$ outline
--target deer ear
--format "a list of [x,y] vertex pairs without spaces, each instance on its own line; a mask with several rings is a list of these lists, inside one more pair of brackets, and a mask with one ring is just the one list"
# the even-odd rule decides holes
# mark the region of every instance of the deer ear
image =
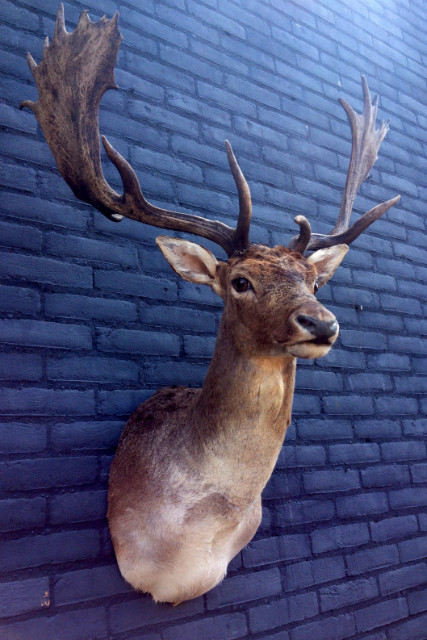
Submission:
[[316,267],[318,275],[317,280],[318,285],[321,286],[325,284],[332,276],[344,258],[349,248],[345,243],[319,250],[315,252],[308,257],[308,262]]
[[209,285],[218,293],[217,289],[219,285],[217,277],[217,267],[218,263],[215,257],[210,251],[195,243],[185,240],[168,237],[160,236],[156,238],[156,242],[171,267],[185,280],[196,283]]

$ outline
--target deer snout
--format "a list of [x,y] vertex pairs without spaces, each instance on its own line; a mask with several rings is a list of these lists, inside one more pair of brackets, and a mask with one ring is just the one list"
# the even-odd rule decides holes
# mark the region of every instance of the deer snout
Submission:
[[295,319],[295,323],[310,333],[314,338],[316,340],[327,342],[331,342],[330,338],[335,338],[338,333],[339,325],[335,318],[326,320],[324,320],[304,314],[299,314]]

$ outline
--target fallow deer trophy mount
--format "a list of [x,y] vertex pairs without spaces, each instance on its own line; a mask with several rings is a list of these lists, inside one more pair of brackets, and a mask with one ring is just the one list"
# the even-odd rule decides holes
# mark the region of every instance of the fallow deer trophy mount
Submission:
[[235,230],[223,223],[155,207],[144,198],[136,174],[126,160],[102,137],[105,150],[122,178],[124,194],[118,194],[106,183],[101,166],[97,108],[106,89],[115,88],[114,67],[121,39],[117,23],[118,15],[93,23],[83,11],[74,33],[65,30],[63,5],[59,6],[53,41],[46,40],[42,61],[37,65],[29,53],[27,58],[39,92],[38,102],[24,101],[21,106],[33,109],[56,161],[59,171],[77,198],[91,204],[114,222],[126,217],[157,227],[196,234],[223,247],[229,260],[219,262],[211,252],[196,243],[169,237],[157,237],[157,243],[172,268],[187,281],[209,285],[225,302],[213,358],[201,389],[179,387],[160,390],[136,409],[124,428],[110,472],[108,520],[121,575],[137,590],[151,593],[155,600],[177,603],[205,594],[224,578],[229,561],[253,538],[261,520],[261,493],[274,468],[290,420],[297,357],[316,358],[326,355],[339,334],[335,316],[316,300],[315,293],[331,277],[348,250],[348,245],[399,200],[400,195],[371,209],[350,226],[350,218],[356,193],[372,168],[389,123],[376,130],[377,98],[372,103],[367,83],[362,77],[364,107],[361,115],[341,99],[352,128],[352,152],[342,203],[335,226],[328,235],[312,234],[309,222],[301,214],[294,219],[300,229],[287,248],[250,244],[249,233],[252,206],[249,188],[228,141],[226,145],[228,160],[238,191],[240,210]]

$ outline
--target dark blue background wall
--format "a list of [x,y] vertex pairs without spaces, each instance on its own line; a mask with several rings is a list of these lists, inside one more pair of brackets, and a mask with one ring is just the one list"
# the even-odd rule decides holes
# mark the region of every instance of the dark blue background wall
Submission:
[[[94,19],[119,9],[123,39],[116,78],[121,89],[104,97],[100,128],[136,168],[145,192],[155,203],[232,221],[238,208],[235,190],[227,165],[223,141],[229,137],[251,185],[254,203],[253,240],[284,244],[294,232],[294,213],[307,213],[315,230],[328,231],[337,213],[350,152],[350,131],[337,98],[343,96],[361,110],[360,73],[367,74],[372,91],[381,94],[380,115],[393,121],[379,159],[356,204],[359,213],[401,192],[402,202],[355,242],[343,266],[320,295],[342,323],[339,344],[324,360],[300,363],[292,426],[264,498],[265,518],[254,542],[233,561],[229,577],[209,595],[178,607],[160,606],[130,590],[117,573],[105,519],[108,468],[123,424],[136,405],[163,384],[201,384],[212,352],[220,311],[220,301],[205,289],[177,280],[155,247],[156,230],[130,221],[114,224],[76,200],[60,178],[32,113],[18,110],[20,100],[37,97],[24,55],[28,49],[39,62],[45,35],[52,36],[57,0],[0,2],[1,89],[1,283],[0,426],[1,468],[0,637],[5,640],[227,640],[238,638],[281,640],[424,640],[427,636],[426,544],[427,516],[426,409],[427,335],[427,82],[427,4],[421,0],[300,0],[92,0],[65,3],[68,29],[74,28],[80,11],[87,7]],[[118,184],[113,169],[105,168],[111,182]]]

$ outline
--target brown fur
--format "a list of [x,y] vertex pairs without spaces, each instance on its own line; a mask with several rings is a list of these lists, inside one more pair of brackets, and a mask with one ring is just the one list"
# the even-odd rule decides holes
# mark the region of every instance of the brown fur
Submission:
[[[108,518],[119,567],[124,577],[137,589],[150,592],[156,600],[176,603],[198,596],[214,586],[223,578],[228,562],[254,535],[261,518],[261,493],[272,472],[291,418],[296,356],[317,357],[327,352],[336,335],[325,345],[314,344],[312,335],[297,322],[301,313],[329,321],[335,317],[314,298],[313,288],[317,273],[316,267],[298,254],[280,247],[253,246],[243,254],[219,264],[209,252],[185,241],[169,240],[164,253],[176,271],[189,280],[206,282],[224,298],[224,309],[214,355],[202,389],[177,387],[161,390],[137,408],[124,428],[110,473]],[[254,287],[243,293],[235,292],[232,281],[241,277],[247,278]]]

